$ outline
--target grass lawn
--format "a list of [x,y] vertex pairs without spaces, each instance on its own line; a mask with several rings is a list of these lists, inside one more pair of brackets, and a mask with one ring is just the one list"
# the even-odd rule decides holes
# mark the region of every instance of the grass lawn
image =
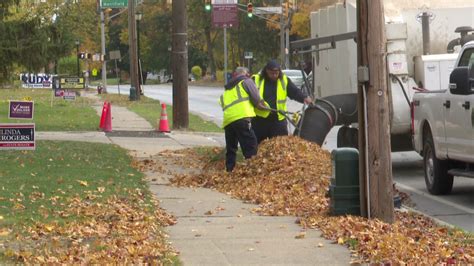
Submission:
[[106,198],[112,194],[116,195],[125,196],[124,188],[140,189],[144,190],[146,185],[142,179],[142,174],[130,166],[131,159],[123,149],[114,145],[80,142],[42,141],[37,141],[37,147],[35,151],[1,151],[0,156],[0,178],[2,182],[0,192],[0,214],[3,218],[0,222],[5,226],[17,226],[35,221],[60,220],[73,218],[75,217],[60,217],[56,215],[72,197],[77,196],[82,198],[87,196],[89,191],[103,190],[102,197]]
[[[37,131],[94,131],[98,130],[98,124],[99,118],[95,111],[91,108],[92,100],[82,97],[77,97],[75,101],[67,101],[60,98],[56,98],[52,97],[52,90],[44,89],[0,89],[0,123],[35,123]],[[34,101],[34,113],[33,120],[17,119],[8,119],[9,100],[22,100],[28,98]]]
[[[139,101],[129,101],[128,95],[106,94],[100,94],[104,101],[108,101],[112,103],[112,105],[116,104],[120,106],[126,106],[130,110],[136,113],[140,116],[146,119],[150,124],[155,126],[159,121],[161,114],[161,108],[160,101],[149,98],[142,95]],[[199,132],[223,132],[223,130],[214,123],[207,121],[196,115],[189,113],[189,130]],[[172,129],[173,119],[172,106],[167,105],[167,112],[169,124]]]
[[167,243],[161,227],[169,223],[169,217],[158,208],[157,201],[153,199],[141,172],[132,167],[132,159],[125,150],[115,145],[82,142],[38,141],[36,151],[1,151],[0,156],[0,220],[0,264],[75,264],[114,264],[126,262],[133,264],[142,264],[147,261],[156,264],[180,265],[179,259]]

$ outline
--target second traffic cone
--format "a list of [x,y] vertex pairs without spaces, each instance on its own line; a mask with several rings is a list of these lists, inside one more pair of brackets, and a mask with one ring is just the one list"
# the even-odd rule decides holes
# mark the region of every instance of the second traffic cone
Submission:
[[159,132],[170,132],[169,125],[168,126],[168,121],[166,109],[166,104],[163,103],[162,105],[161,118],[160,116],[159,127]]
[[107,104],[107,113],[106,113],[104,126],[103,128],[104,132],[111,132],[112,130],[112,124],[111,109],[111,105],[109,101]]
[[99,128],[103,129],[105,125],[106,116],[107,112],[107,101],[105,101],[103,105],[100,121]]

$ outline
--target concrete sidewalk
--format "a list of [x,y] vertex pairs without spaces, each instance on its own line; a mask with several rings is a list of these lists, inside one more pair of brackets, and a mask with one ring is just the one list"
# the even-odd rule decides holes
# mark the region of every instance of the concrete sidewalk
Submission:
[[[156,194],[162,207],[177,217],[178,221],[176,225],[167,228],[172,244],[180,253],[180,258],[185,265],[347,265],[350,261],[350,251],[345,247],[331,243],[320,236],[320,232],[316,230],[304,230],[295,223],[297,217],[284,217],[258,216],[250,211],[258,205],[248,204],[213,190],[201,188],[179,188],[170,186],[168,174],[146,172],[151,191]],[[159,133],[145,120],[123,107],[112,106],[112,133],[96,132],[38,132],[37,139],[67,140],[87,141],[116,144],[130,151],[131,155],[145,158],[156,155],[164,150],[173,150],[198,146],[224,146],[224,134],[204,134],[184,132]],[[103,104],[98,101],[95,107],[99,115]],[[88,93],[84,96],[98,99],[96,95]]]

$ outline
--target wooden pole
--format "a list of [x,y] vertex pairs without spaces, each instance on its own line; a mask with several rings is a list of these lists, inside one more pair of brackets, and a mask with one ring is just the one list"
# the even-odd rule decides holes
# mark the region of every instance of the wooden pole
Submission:
[[135,88],[135,97],[130,97],[130,99],[134,99],[139,100],[140,96],[140,86],[138,76],[138,69],[137,46],[136,24],[135,15],[135,1],[128,1],[128,19],[129,41],[129,47],[130,69],[130,78],[131,86]]
[[177,129],[182,128],[189,128],[188,92],[188,65],[187,36],[187,25],[186,2],[185,0],[172,0],[172,62],[173,84],[173,128]]
[[[361,195],[362,212],[370,218],[377,218],[389,223],[394,221],[391,156],[389,109],[389,99],[387,81],[385,22],[384,20],[383,1],[375,0],[358,0],[357,8],[358,22],[358,68],[359,86],[358,90],[359,116],[359,138],[361,191],[365,193]],[[368,202],[368,206],[363,205]]]

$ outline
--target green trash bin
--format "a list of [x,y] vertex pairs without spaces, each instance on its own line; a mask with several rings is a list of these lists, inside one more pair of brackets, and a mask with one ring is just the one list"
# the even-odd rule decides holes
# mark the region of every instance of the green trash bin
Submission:
[[130,91],[129,96],[130,101],[134,101],[137,100],[136,89],[135,87],[130,87]]

